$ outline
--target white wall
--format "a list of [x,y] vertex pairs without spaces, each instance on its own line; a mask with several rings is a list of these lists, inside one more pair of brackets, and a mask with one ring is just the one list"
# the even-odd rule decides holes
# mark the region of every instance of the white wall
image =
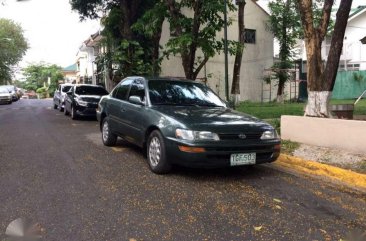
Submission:
[[[251,1],[247,1],[245,8],[244,19],[246,28],[256,30],[256,44],[246,44],[243,56],[241,71],[240,92],[240,100],[246,100],[261,101],[263,70],[269,68],[273,65],[273,35],[265,29],[265,21],[269,16],[257,5]],[[212,57],[206,65],[206,74],[212,76],[209,80],[208,85],[222,97],[225,97],[224,53]],[[179,57],[170,56],[169,60],[165,59],[162,63],[162,76],[174,76],[185,77],[181,60]],[[237,13],[232,11],[227,17],[234,19],[233,24],[228,29],[228,40],[238,40]],[[169,29],[169,23],[165,22],[163,26],[161,45],[165,46],[170,36]],[[229,56],[229,83],[231,84],[235,56]],[[203,68],[198,77],[200,78],[204,77],[204,70]],[[222,32],[218,34],[218,38],[223,38],[224,34]]]

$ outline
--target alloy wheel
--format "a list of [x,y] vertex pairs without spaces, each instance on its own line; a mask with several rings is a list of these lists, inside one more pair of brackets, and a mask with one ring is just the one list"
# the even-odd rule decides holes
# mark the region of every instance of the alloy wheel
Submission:
[[104,142],[107,142],[109,135],[109,128],[108,123],[106,120],[103,124],[102,131],[102,137]]
[[151,140],[149,147],[149,160],[152,166],[155,167],[159,164],[161,157],[161,146],[160,141],[158,137],[154,136]]

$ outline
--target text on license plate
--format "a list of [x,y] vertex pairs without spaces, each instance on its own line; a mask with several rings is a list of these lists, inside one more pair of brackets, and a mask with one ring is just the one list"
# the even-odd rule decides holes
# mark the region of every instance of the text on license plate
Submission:
[[230,160],[230,164],[231,166],[246,165],[251,165],[256,163],[256,153],[241,153],[239,154],[231,154]]

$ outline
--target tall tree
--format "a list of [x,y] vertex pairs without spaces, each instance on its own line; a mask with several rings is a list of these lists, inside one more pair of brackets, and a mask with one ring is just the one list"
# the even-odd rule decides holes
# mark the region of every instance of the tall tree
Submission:
[[22,59],[26,52],[28,48],[28,44],[24,36],[24,32],[21,26],[13,21],[8,19],[0,19],[0,84],[5,84],[9,81],[11,81],[12,73],[12,66],[16,65]]
[[273,70],[278,80],[277,101],[282,103],[285,84],[290,78],[291,73],[287,70],[293,66],[293,55],[291,51],[295,46],[296,40],[300,38],[300,17],[297,10],[295,0],[274,0],[268,4],[270,11],[270,17],[267,25],[270,30],[274,35],[274,36],[279,42],[280,47],[279,58],[280,62],[275,64]]
[[[246,3],[246,1],[244,0],[237,0],[236,2],[238,5],[238,42],[236,46],[236,51],[234,64],[233,75],[232,83],[231,94],[235,95],[239,95],[240,93],[240,79],[241,67],[243,52],[245,40],[245,30],[244,15],[244,11]],[[236,102],[236,97],[235,100]]]
[[336,16],[336,20],[332,37],[329,55],[324,68],[321,52],[322,43],[326,34],[330,19],[331,10],[335,0],[324,0],[321,18],[317,22],[313,10],[313,0],[297,0],[299,9],[301,16],[301,20],[303,28],[307,58],[308,103],[307,103],[305,111],[305,116],[324,117],[331,117],[329,106],[329,103],[335,82],[340,56],[342,52],[344,35],[347,24],[352,3],[352,0],[341,0]]
[[[181,56],[185,77],[191,79],[196,79],[199,73],[209,59],[219,52],[223,50],[223,39],[218,39],[216,34],[224,28],[224,22],[222,15],[225,9],[223,0],[195,0],[197,1],[185,0],[180,1],[172,0],[163,0],[168,9],[168,20],[170,24],[171,37],[166,46],[166,55],[174,54],[173,55],[179,54]],[[235,8],[233,4],[229,3],[228,6],[230,10],[234,10]],[[199,50],[203,56],[198,56]]]
[[[79,12],[81,19],[89,18],[93,19],[102,18],[102,22],[105,27],[102,34],[106,39],[105,43],[108,47],[108,51],[100,60],[108,66],[112,67],[112,63],[119,68],[115,71],[109,73],[114,73],[118,76],[117,81],[127,75],[148,74],[155,74],[159,71],[158,52],[161,32],[156,32],[152,35],[148,35],[139,29],[133,27],[142,16],[149,10],[155,7],[157,0],[148,1],[136,0],[90,0],[71,0],[70,2],[73,9]],[[162,26],[163,20],[158,21]],[[157,31],[160,29],[156,27]]]

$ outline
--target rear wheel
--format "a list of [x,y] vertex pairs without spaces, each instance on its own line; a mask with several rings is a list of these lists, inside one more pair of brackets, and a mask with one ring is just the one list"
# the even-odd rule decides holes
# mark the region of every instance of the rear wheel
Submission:
[[147,158],[149,166],[152,171],[153,172],[157,174],[163,174],[168,173],[171,169],[171,165],[167,159],[166,154],[166,150],[164,140],[162,135],[158,130],[154,130],[150,135],[148,139],[147,146]]
[[113,134],[110,128],[109,122],[109,118],[107,117],[103,119],[102,126],[102,140],[104,145],[109,146],[114,146],[116,143],[117,139],[117,135]]

